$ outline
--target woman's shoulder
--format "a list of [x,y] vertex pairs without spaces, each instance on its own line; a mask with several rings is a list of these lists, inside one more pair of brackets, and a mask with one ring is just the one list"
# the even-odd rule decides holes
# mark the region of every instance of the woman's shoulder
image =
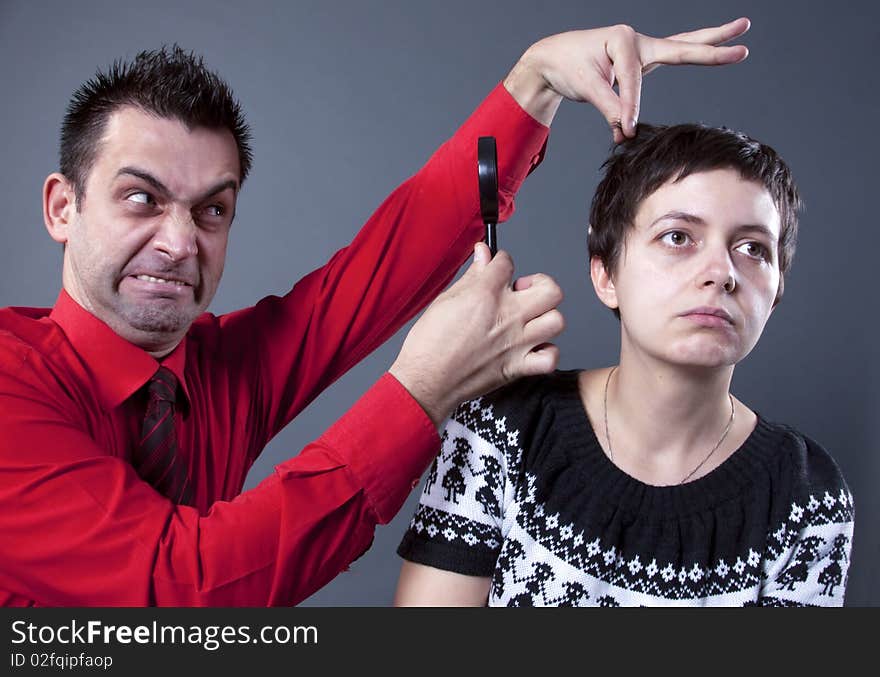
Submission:
[[524,377],[480,397],[461,404],[453,414],[453,418],[461,423],[477,420],[502,419],[519,423],[540,412],[556,400],[577,393],[579,370],[557,370],[548,374]]
[[773,441],[778,453],[777,457],[780,470],[792,485],[790,495],[790,509],[795,516],[806,512],[820,521],[839,522],[851,522],[854,516],[854,505],[852,495],[841,468],[833,456],[824,446],[808,435],[790,425],[768,421],[759,415],[759,422],[755,432],[760,441]]
[[846,488],[846,482],[839,465],[830,452],[816,440],[792,426],[767,420],[759,414],[759,423],[756,432],[764,434],[758,438],[769,441],[775,439],[786,449],[785,459],[790,465],[791,469],[801,481],[815,488]]
[[551,429],[559,429],[562,420],[571,417],[566,413],[579,407],[578,384],[578,370],[557,371],[548,374],[525,377],[478,398],[463,403],[454,412],[444,431],[444,436],[479,439],[505,456],[509,462],[518,465],[523,459],[523,454],[530,456],[543,445],[544,432]]

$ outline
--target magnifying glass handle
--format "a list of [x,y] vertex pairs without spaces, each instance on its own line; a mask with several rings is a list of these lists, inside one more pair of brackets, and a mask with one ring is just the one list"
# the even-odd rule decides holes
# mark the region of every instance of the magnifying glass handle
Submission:
[[496,223],[490,222],[485,223],[486,232],[485,239],[493,258],[497,254],[497,240]]

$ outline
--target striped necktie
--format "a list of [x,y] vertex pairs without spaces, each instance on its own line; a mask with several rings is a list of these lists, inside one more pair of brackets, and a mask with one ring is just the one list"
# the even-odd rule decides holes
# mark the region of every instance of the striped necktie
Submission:
[[133,456],[133,464],[139,475],[157,490],[178,504],[191,505],[193,499],[186,466],[183,460],[179,457],[176,431],[174,425],[174,418],[178,381],[174,374],[167,367],[160,367],[147,384],[148,399],[140,443]]

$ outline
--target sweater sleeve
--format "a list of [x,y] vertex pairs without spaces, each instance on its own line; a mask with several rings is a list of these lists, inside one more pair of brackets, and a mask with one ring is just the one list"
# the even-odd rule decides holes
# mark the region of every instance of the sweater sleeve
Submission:
[[460,405],[443,430],[441,449],[431,468],[417,509],[398,549],[399,556],[414,562],[471,576],[491,576],[502,547],[505,498],[508,472],[504,443],[491,427],[494,419],[488,417],[489,427],[481,414],[492,406],[480,398]]
[[807,438],[803,438],[795,465],[799,471],[787,518],[775,532],[769,535],[768,551],[759,603],[766,606],[843,606],[854,527],[854,504],[852,495],[835,461],[819,444]]

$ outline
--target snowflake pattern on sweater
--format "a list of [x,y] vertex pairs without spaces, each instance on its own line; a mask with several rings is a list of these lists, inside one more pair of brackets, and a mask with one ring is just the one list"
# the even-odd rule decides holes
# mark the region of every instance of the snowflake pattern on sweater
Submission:
[[650,487],[630,477],[611,464],[598,444],[577,392],[577,372],[561,372],[525,380],[459,407],[444,429],[440,454],[430,470],[419,506],[397,552],[411,561],[470,575],[492,577],[488,604],[512,606],[751,605],[843,605],[855,513],[851,495],[834,461],[820,446],[791,429],[759,419],[757,428],[736,453],[705,477],[679,487]]

